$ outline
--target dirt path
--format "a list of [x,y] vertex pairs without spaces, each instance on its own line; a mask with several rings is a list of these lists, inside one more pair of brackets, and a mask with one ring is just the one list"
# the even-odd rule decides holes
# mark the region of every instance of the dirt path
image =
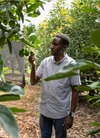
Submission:
[[[39,113],[38,109],[40,93],[40,87],[38,86],[31,86],[29,85],[25,87],[25,91],[26,93],[22,99],[18,101],[8,102],[2,103],[4,104],[8,106],[8,107],[12,107],[23,108],[27,110],[27,112],[23,113],[19,113],[15,114],[16,119],[18,123],[20,134],[20,138],[40,138],[39,123]],[[82,100],[78,103],[78,104],[76,112],[76,117],[75,115],[74,123],[73,127],[69,130],[68,131],[68,138],[86,138],[86,133],[94,127],[90,124],[90,122],[99,121],[100,123],[100,116],[97,115],[98,111],[100,111],[100,108],[92,107],[88,104]],[[0,130],[0,138],[10,138],[4,131],[1,127]],[[99,138],[100,138],[100,134],[93,137],[90,138]],[[51,137],[54,138],[54,137],[55,136]]]

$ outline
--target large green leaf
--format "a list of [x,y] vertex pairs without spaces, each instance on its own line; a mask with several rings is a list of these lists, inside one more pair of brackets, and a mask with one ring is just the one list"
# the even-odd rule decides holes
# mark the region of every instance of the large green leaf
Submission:
[[67,66],[66,66],[61,70],[57,73],[53,75],[48,77],[49,78],[45,78],[46,81],[57,79],[63,78],[75,75],[78,75],[73,71],[79,70],[94,69],[100,70],[100,65],[96,63],[91,62],[91,61],[86,60],[83,60],[79,61],[75,64],[71,64]]
[[34,35],[30,35],[29,37],[29,41],[32,41],[34,43],[37,39],[38,38]]
[[73,72],[62,72],[64,71],[60,72],[54,75],[52,75],[44,80],[46,80],[46,81],[59,79],[64,78],[71,76],[77,75],[77,73]]
[[100,82],[96,81],[98,82],[93,82],[92,84],[88,85],[81,85],[76,87],[77,90],[86,91],[97,89],[99,89],[100,87]]
[[79,85],[81,86],[77,86],[76,89],[82,91],[89,91],[93,89],[89,86],[87,85]]
[[29,12],[29,13],[36,10],[40,5],[40,3],[38,1],[37,3],[31,4],[29,8],[28,6],[27,12]]
[[19,138],[19,133],[18,135],[19,132],[17,124],[15,118],[12,113],[8,108],[3,105],[0,105],[0,123],[1,125],[8,134],[13,138]]
[[19,86],[5,83],[1,85],[0,88],[1,91],[13,93],[13,94],[24,95],[24,90]]
[[91,38],[92,42],[98,45],[99,47],[100,45],[100,29],[98,29],[91,32]]
[[94,100],[97,101],[99,97],[97,96],[87,96],[88,103],[89,102]]
[[86,60],[79,60],[79,62],[78,60],[76,64],[71,64],[68,66],[66,66],[62,69],[64,70],[68,71],[66,72],[77,70],[82,70],[93,69],[100,70],[100,65],[94,62],[94,64],[92,61]]
[[10,20],[9,23],[10,27],[12,27],[12,29],[15,25],[15,21],[14,20]]
[[94,101],[92,105],[96,105],[100,106],[100,98],[98,97],[99,98],[95,103]]
[[98,122],[92,122],[90,123],[94,126],[100,126],[100,123]]
[[38,15],[37,13],[36,13],[30,13],[27,15],[34,18],[39,16]]
[[3,94],[5,95],[0,95],[0,102],[9,101],[16,100],[20,100],[20,96],[19,95],[11,94]]
[[3,70],[3,62],[1,54],[0,55],[0,76]]
[[9,39],[7,39],[8,46],[10,54],[12,53],[12,45]]
[[5,43],[6,37],[4,34],[1,38],[0,36],[0,49],[2,49]]
[[99,133],[100,132],[100,128],[96,129],[95,129],[91,131],[86,135],[88,136],[89,135],[93,135]]
[[20,109],[15,107],[11,107],[9,108],[13,113],[26,112],[26,110],[24,109]]

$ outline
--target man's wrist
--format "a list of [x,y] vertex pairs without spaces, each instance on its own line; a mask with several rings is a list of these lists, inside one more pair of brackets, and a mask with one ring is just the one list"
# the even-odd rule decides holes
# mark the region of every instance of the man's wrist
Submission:
[[31,66],[32,68],[36,68],[34,67],[37,65],[33,64]]
[[70,112],[69,115],[74,118],[75,116],[75,112]]

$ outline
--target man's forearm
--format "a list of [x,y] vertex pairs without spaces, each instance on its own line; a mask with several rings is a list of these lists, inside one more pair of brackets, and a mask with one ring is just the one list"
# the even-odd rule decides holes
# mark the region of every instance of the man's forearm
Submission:
[[30,75],[30,79],[31,85],[35,85],[40,79],[40,78],[36,76],[36,72],[35,65],[32,65],[31,74]]
[[71,107],[71,112],[75,112],[77,106],[78,98],[78,92],[75,88],[74,86],[72,89],[72,94]]
[[35,82],[36,75],[35,70],[35,66],[33,64],[32,67],[30,77],[30,81],[32,85],[33,85],[37,84]]

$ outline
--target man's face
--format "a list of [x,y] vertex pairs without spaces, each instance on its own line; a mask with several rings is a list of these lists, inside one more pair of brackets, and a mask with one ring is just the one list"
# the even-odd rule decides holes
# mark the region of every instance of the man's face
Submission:
[[54,37],[51,44],[51,55],[58,56],[62,54],[63,54],[64,50],[63,52],[63,46],[61,42],[61,38],[55,37]]

